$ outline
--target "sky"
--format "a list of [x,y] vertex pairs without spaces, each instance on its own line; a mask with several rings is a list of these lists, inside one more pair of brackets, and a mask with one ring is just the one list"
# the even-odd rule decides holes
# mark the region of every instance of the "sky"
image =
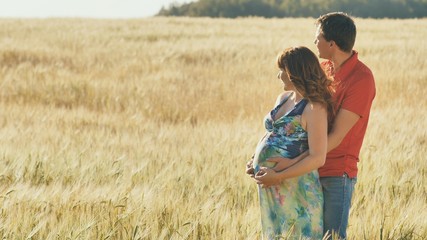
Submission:
[[167,7],[174,3],[187,3],[195,0],[0,0],[0,18],[46,18],[55,17],[88,18],[141,18],[153,16],[158,13],[162,6]]

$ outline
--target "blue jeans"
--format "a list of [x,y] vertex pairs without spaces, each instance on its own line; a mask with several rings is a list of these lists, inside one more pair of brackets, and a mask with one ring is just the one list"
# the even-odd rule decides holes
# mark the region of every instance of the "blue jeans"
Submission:
[[346,239],[346,230],[347,228],[352,196],[357,179],[358,178],[349,178],[347,174],[345,174],[341,177],[321,177],[320,180],[322,186],[324,197],[324,233],[329,232],[330,235],[333,232],[337,233],[341,239]]

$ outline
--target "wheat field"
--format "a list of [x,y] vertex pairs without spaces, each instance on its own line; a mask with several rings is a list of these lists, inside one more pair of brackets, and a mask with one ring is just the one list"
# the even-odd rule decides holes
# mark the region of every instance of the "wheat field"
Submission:
[[[256,185],[244,172],[246,162],[253,153],[257,142],[264,132],[262,119],[271,108],[283,87],[276,77],[275,57],[280,51],[289,46],[304,45],[316,51],[314,44],[314,19],[270,19],[256,18],[226,19],[192,18],[148,18],[124,20],[65,19],[0,19],[0,236],[4,239],[259,239],[261,231]],[[427,239],[427,233],[427,85],[427,45],[427,19],[393,20],[356,19],[358,34],[355,49],[359,51],[359,58],[371,68],[376,79],[377,93],[360,158],[359,171],[348,230],[349,239]]]

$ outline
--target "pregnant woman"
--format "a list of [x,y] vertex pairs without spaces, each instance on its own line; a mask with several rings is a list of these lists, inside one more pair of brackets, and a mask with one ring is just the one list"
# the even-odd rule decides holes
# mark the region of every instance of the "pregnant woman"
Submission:
[[[259,184],[259,196],[261,212],[262,234],[264,238],[273,239],[283,237],[291,239],[322,239],[323,231],[323,197],[317,169],[324,164],[327,151],[327,139],[328,123],[333,115],[331,95],[332,93],[331,80],[327,78],[315,54],[306,47],[296,47],[287,49],[278,55],[277,64],[280,70],[278,76],[283,83],[285,91],[278,96],[274,109],[265,117],[264,121],[267,132],[257,145],[253,160],[248,163],[247,171]],[[294,158],[302,154],[305,158],[291,166],[281,165],[287,167],[278,172],[271,170],[275,163],[268,161],[269,158],[278,157]],[[268,182],[280,184],[268,186]],[[291,176],[286,172],[292,169]]]

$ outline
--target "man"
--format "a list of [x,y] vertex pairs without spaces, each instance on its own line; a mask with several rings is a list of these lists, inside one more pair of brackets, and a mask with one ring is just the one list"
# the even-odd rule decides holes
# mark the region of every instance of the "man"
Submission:
[[[359,158],[359,154],[368,123],[370,110],[376,92],[374,78],[369,68],[358,60],[358,53],[353,50],[356,34],[356,28],[353,20],[345,13],[336,12],[326,14],[318,18],[316,22],[317,28],[315,42],[319,57],[329,60],[322,63],[328,75],[334,78],[336,89],[334,96],[336,114],[332,128],[328,136],[328,153],[325,164],[318,170],[324,194],[324,232],[335,232],[340,238],[345,239],[351,201],[358,170],[357,165]],[[277,164],[272,170],[286,172],[287,178],[301,175],[307,173],[310,169],[306,172],[299,171],[291,166],[304,164],[304,160],[300,161],[305,156],[304,154],[294,159],[276,158],[268,160]],[[267,187],[281,183],[282,179],[274,179],[269,176],[268,172],[254,177],[250,161],[247,166],[247,173],[256,179],[257,183]]]

